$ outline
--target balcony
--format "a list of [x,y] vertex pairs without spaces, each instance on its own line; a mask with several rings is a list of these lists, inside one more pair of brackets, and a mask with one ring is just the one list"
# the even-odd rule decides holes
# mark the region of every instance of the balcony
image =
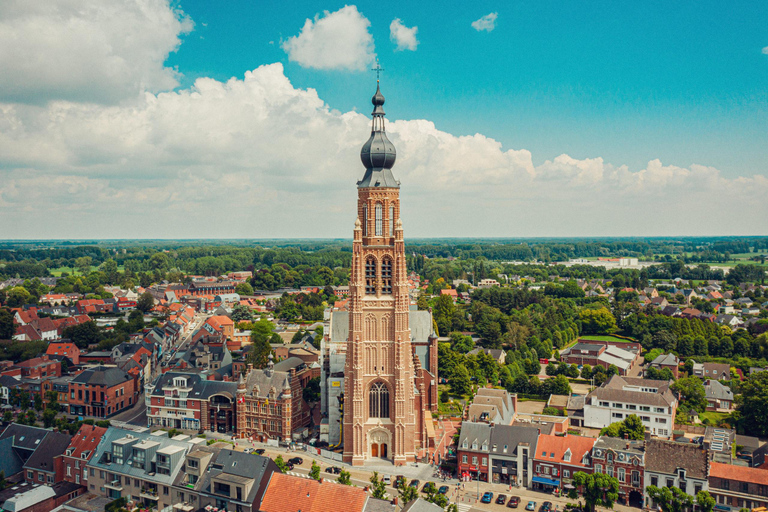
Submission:
[[120,491],[124,490],[123,489],[120,478],[119,478],[106,482],[105,483],[105,487],[115,490]]
[[142,489],[139,495],[141,498],[148,499],[156,501],[160,499],[159,498],[157,491],[152,489]]

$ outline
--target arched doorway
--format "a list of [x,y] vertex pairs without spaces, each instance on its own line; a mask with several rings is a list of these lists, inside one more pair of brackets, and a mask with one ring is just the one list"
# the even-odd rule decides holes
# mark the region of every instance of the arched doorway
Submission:
[[388,459],[390,458],[389,451],[389,446],[391,443],[391,433],[385,429],[380,427],[368,433],[369,454],[371,458],[381,458]]

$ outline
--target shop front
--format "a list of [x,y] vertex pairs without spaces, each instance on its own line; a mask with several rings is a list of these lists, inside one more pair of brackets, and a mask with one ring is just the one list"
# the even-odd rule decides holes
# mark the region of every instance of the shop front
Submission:
[[553,479],[539,476],[535,476],[532,478],[533,490],[547,491],[547,492],[551,491],[555,488],[559,488],[560,484],[560,479]]

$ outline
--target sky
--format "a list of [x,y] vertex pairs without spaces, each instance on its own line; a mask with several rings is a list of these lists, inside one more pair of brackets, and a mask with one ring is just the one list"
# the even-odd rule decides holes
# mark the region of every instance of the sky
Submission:
[[406,237],[648,236],[767,235],[768,225],[768,2],[594,2],[537,0],[494,2],[319,2],[115,0],[60,0],[54,3],[5,0],[0,6],[0,239],[351,237],[358,181],[364,173],[358,151],[369,135],[376,60],[380,62],[388,134],[399,152],[393,172],[401,182],[402,214]]

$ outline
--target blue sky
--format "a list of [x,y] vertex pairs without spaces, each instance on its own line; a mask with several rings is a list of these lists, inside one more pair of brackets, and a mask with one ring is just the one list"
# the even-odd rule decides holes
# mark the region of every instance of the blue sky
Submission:
[[[356,7],[372,23],[370,28],[382,66],[390,118],[432,119],[439,128],[455,134],[481,133],[496,138],[506,147],[531,149],[536,164],[565,152],[576,158],[601,157],[638,168],[654,158],[683,167],[695,162],[718,167],[726,176],[765,172],[768,159],[768,56],[760,51],[768,45],[768,2],[556,2],[538,1],[450,3],[414,2],[358,2]],[[367,111],[372,73],[305,69],[288,59],[279,42],[297,34],[305,19],[327,10],[333,12],[345,6],[345,2],[291,2],[291,9],[274,2],[233,1],[223,4],[206,1],[183,1],[179,5],[197,24],[176,53],[170,54],[167,63],[183,72],[182,87],[202,75],[224,80],[265,63],[284,62],[287,75],[297,88],[313,87],[333,109]],[[397,51],[389,39],[389,23],[397,16],[408,26],[418,26],[417,51]],[[469,23],[491,12],[499,13],[494,31],[476,32]]]
[[0,238],[231,238],[350,237],[354,219],[357,181],[363,174],[358,152],[368,136],[376,56],[381,61],[388,135],[399,151],[393,174],[401,181],[402,217],[407,237],[455,237],[768,235],[768,2],[584,2],[580,1],[436,2],[295,2],[172,0],[68,0],[54,3],[6,0],[0,3],[0,215],[4,222]]

